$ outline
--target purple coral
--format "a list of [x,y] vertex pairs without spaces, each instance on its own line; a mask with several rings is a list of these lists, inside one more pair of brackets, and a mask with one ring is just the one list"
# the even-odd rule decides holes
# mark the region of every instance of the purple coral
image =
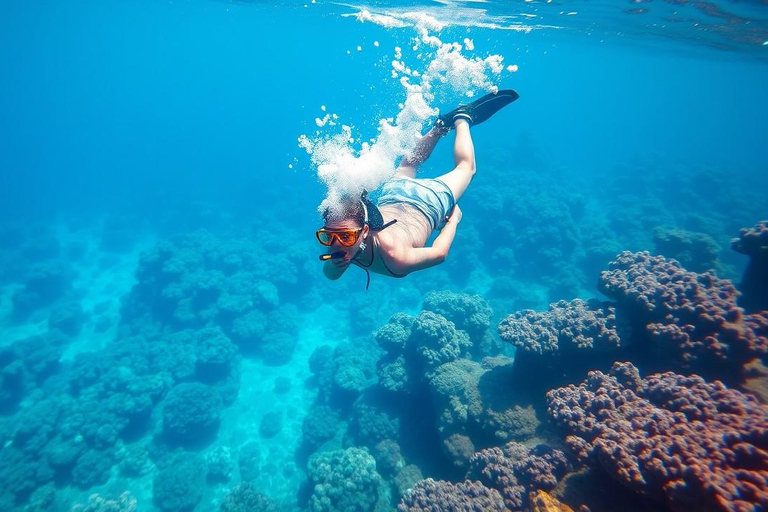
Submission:
[[660,256],[651,256],[648,252],[633,253],[625,251],[600,275],[599,290],[617,301],[620,307],[628,310],[635,322],[646,325],[647,332],[658,346],[671,353],[685,366],[721,366],[728,363],[737,367],[756,356],[768,354],[768,312],[746,316],[736,303],[739,294],[730,281],[718,278],[709,273],[699,274],[686,271],[674,260],[668,260]]
[[740,305],[751,311],[768,309],[768,267],[768,221],[764,220],[757,223],[754,227],[749,229],[743,228],[740,232],[740,236],[731,240],[731,248],[741,254],[749,256],[749,262],[743,276],[740,289],[743,295],[740,299]]
[[589,301],[575,299],[569,302],[561,301],[551,304],[547,312],[538,312],[531,310],[524,310],[508,316],[499,324],[499,333],[502,339],[527,352],[538,354],[557,353],[589,349],[611,350],[619,347],[620,341],[616,325],[615,309],[594,299]]
[[428,478],[417,483],[411,490],[406,493],[398,507],[399,512],[437,512],[444,511],[461,512],[484,511],[502,511],[506,510],[503,499],[495,489],[490,489],[484,486],[480,482],[468,480],[464,482],[455,484],[447,481],[438,481]]
[[641,379],[638,370],[629,363],[615,363],[609,375],[594,370],[579,387],[573,385],[550,391],[547,396],[548,412],[554,421],[570,433],[566,441],[582,461],[603,467],[612,477],[632,490],[657,499],[666,499],[675,510],[715,510],[730,511],[763,509],[768,503],[768,410],[753,397],[728,388],[719,381],[708,383],[696,374],[688,377],[669,372]]
[[528,505],[528,494],[539,489],[549,491],[555,488],[558,482],[570,469],[570,465],[564,453],[545,445],[538,445],[530,449],[519,443],[511,442],[501,447],[491,447],[476,453],[471,459],[468,477],[477,479],[485,485],[498,490],[504,498],[505,505],[511,510],[520,510]]

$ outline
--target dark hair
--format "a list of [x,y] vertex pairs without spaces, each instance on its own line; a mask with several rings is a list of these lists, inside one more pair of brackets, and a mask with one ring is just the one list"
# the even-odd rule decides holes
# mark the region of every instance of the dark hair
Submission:
[[345,196],[340,201],[338,205],[334,207],[327,207],[323,213],[323,218],[326,225],[330,222],[352,219],[362,227],[365,221],[365,213],[360,198],[352,196]]

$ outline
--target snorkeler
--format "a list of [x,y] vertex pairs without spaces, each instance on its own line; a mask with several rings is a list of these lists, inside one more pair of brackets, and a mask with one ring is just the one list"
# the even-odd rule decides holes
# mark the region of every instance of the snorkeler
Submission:
[[[361,197],[345,197],[339,207],[326,209],[323,216],[325,226],[315,233],[320,243],[331,250],[319,258],[325,262],[323,270],[326,277],[336,280],[353,264],[371,272],[393,277],[404,277],[410,273],[440,264],[446,259],[463,214],[457,203],[464,193],[476,172],[474,149],[469,127],[480,124],[520,96],[513,90],[502,90],[495,94],[489,94],[440,116],[430,131],[419,140],[412,154],[404,157],[392,179],[383,185],[377,206],[363,193]],[[427,160],[439,140],[451,130],[455,130],[454,153],[455,169],[435,179],[420,179],[415,177],[418,167]],[[424,247],[435,229],[441,231],[430,247]]]

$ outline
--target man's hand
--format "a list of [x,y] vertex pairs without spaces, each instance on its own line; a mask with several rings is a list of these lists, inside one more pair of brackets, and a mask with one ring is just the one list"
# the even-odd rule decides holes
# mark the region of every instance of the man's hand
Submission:
[[458,204],[456,204],[450,217],[448,218],[447,223],[453,223],[458,224],[461,220],[463,216],[463,214]]

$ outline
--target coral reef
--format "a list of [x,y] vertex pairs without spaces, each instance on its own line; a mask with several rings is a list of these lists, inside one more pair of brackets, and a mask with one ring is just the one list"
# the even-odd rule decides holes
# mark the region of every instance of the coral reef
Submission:
[[50,259],[29,266],[24,281],[24,286],[12,295],[13,317],[18,321],[26,320],[32,313],[53,303],[66,295],[71,289],[75,273],[69,265],[62,260]]
[[569,302],[561,301],[551,304],[546,312],[541,313],[531,310],[524,310],[508,316],[500,323],[498,328],[501,339],[526,352],[540,355],[549,354],[567,355],[571,353],[585,350],[596,351],[608,351],[615,350],[622,344],[617,330],[615,309],[609,305],[593,299],[589,301],[575,299]]
[[489,354],[494,349],[492,339],[486,338],[493,314],[492,308],[481,296],[464,294],[444,291],[440,292],[429,292],[424,299],[423,310],[437,313],[454,323],[455,327],[466,332],[469,336],[476,356]]
[[667,258],[677,260],[685,268],[695,272],[718,271],[720,267],[718,255],[720,249],[714,239],[707,234],[688,231],[680,229],[658,228],[654,232],[654,242],[657,253]]
[[136,512],[138,509],[137,500],[127,491],[120,495],[117,499],[110,499],[103,497],[98,494],[94,494],[90,496],[86,504],[78,504],[71,508],[71,512]]
[[309,503],[309,511],[314,512],[364,512],[373,510],[379,497],[379,486],[381,478],[376,470],[376,462],[367,450],[353,447],[344,450],[317,453],[310,458],[307,467],[307,474],[313,488]]
[[278,508],[269,498],[262,494],[250,483],[243,483],[233,488],[231,492],[226,495],[221,504],[220,512],[277,512]]
[[571,467],[564,453],[545,445],[538,445],[530,450],[520,443],[510,442],[500,448],[494,447],[481,450],[472,457],[468,477],[478,480],[488,487],[498,490],[504,500],[505,505],[512,510],[520,510],[529,505],[528,498],[531,492],[538,490],[550,491],[556,487],[558,482]]
[[418,482],[405,496],[398,506],[398,510],[402,512],[430,512],[451,511],[455,512],[490,511],[503,511],[507,510],[501,497],[496,489],[490,489],[475,481],[467,481],[455,484],[449,482],[428,479]]
[[323,405],[315,405],[309,412],[305,418],[302,425],[303,443],[307,449],[313,450],[319,447],[325,442],[333,438],[340,425],[340,420],[339,413],[331,407]]
[[642,326],[655,347],[683,367],[693,369],[705,375],[716,375],[726,378],[724,366],[738,374],[743,364],[768,352],[768,312],[745,314],[737,304],[738,293],[730,281],[720,279],[711,274],[698,274],[684,270],[676,261],[642,252],[633,254],[625,251],[620,254],[601,275],[599,286],[600,291],[617,301],[617,307],[626,311],[635,325]]
[[749,261],[742,278],[740,289],[742,295],[739,299],[739,304],[750,312],[768,309],[768,266],[768,221],[759,221],[753,228],[742,228],[739,237],[731,240],[731,246],[734,251],[749,256]]
[[468,437],[462,442],[471,446],[488,446],[512,440],[526,440],[532,437],[540,423],[531,407],[512,393],[506,395],[498,393],[498,389],[504,389],[510,385],[511,360],[491,368],[469,360],[459,359],[440,366],[431,377],[429,383],[437,418],[436,422],[437,430],[441,434],[446,452],[453,464],[463,468],[469,460],[459,455],[467,453],[468,446],[457,451],[456,439],[445,445],[451,435],[458,434]]
[[203,462],[195,456],[185,455],[177,458],[171,463],[159,471],[153,482],[153,499],[156,506],[163,512],[189,512],[195,509],[202,498],[205,482],[205,468]]
[[222,405],[220,397],[216,390],[208,386],[198,383],[182,383],[173,388],[167,395],[163,405],[163,433],[168,443],[186,446],[208,441],[214,436],[218,427]]
[[768,500],[768,410],[753,397],[728,388],[719,381],[707,382],[697,375],[685,376],[670,372],[641,378],[637,369],[630,363],[615,363],[609,373],[591,372],[582,384],[553,390],[547,394],[548,411],[553,421],[569,433],[567,443],[581,461],[601,467],[617,481],[638,493],[657,499],[665,499],[673,508],[681,510],[750,510],[764,507]]

